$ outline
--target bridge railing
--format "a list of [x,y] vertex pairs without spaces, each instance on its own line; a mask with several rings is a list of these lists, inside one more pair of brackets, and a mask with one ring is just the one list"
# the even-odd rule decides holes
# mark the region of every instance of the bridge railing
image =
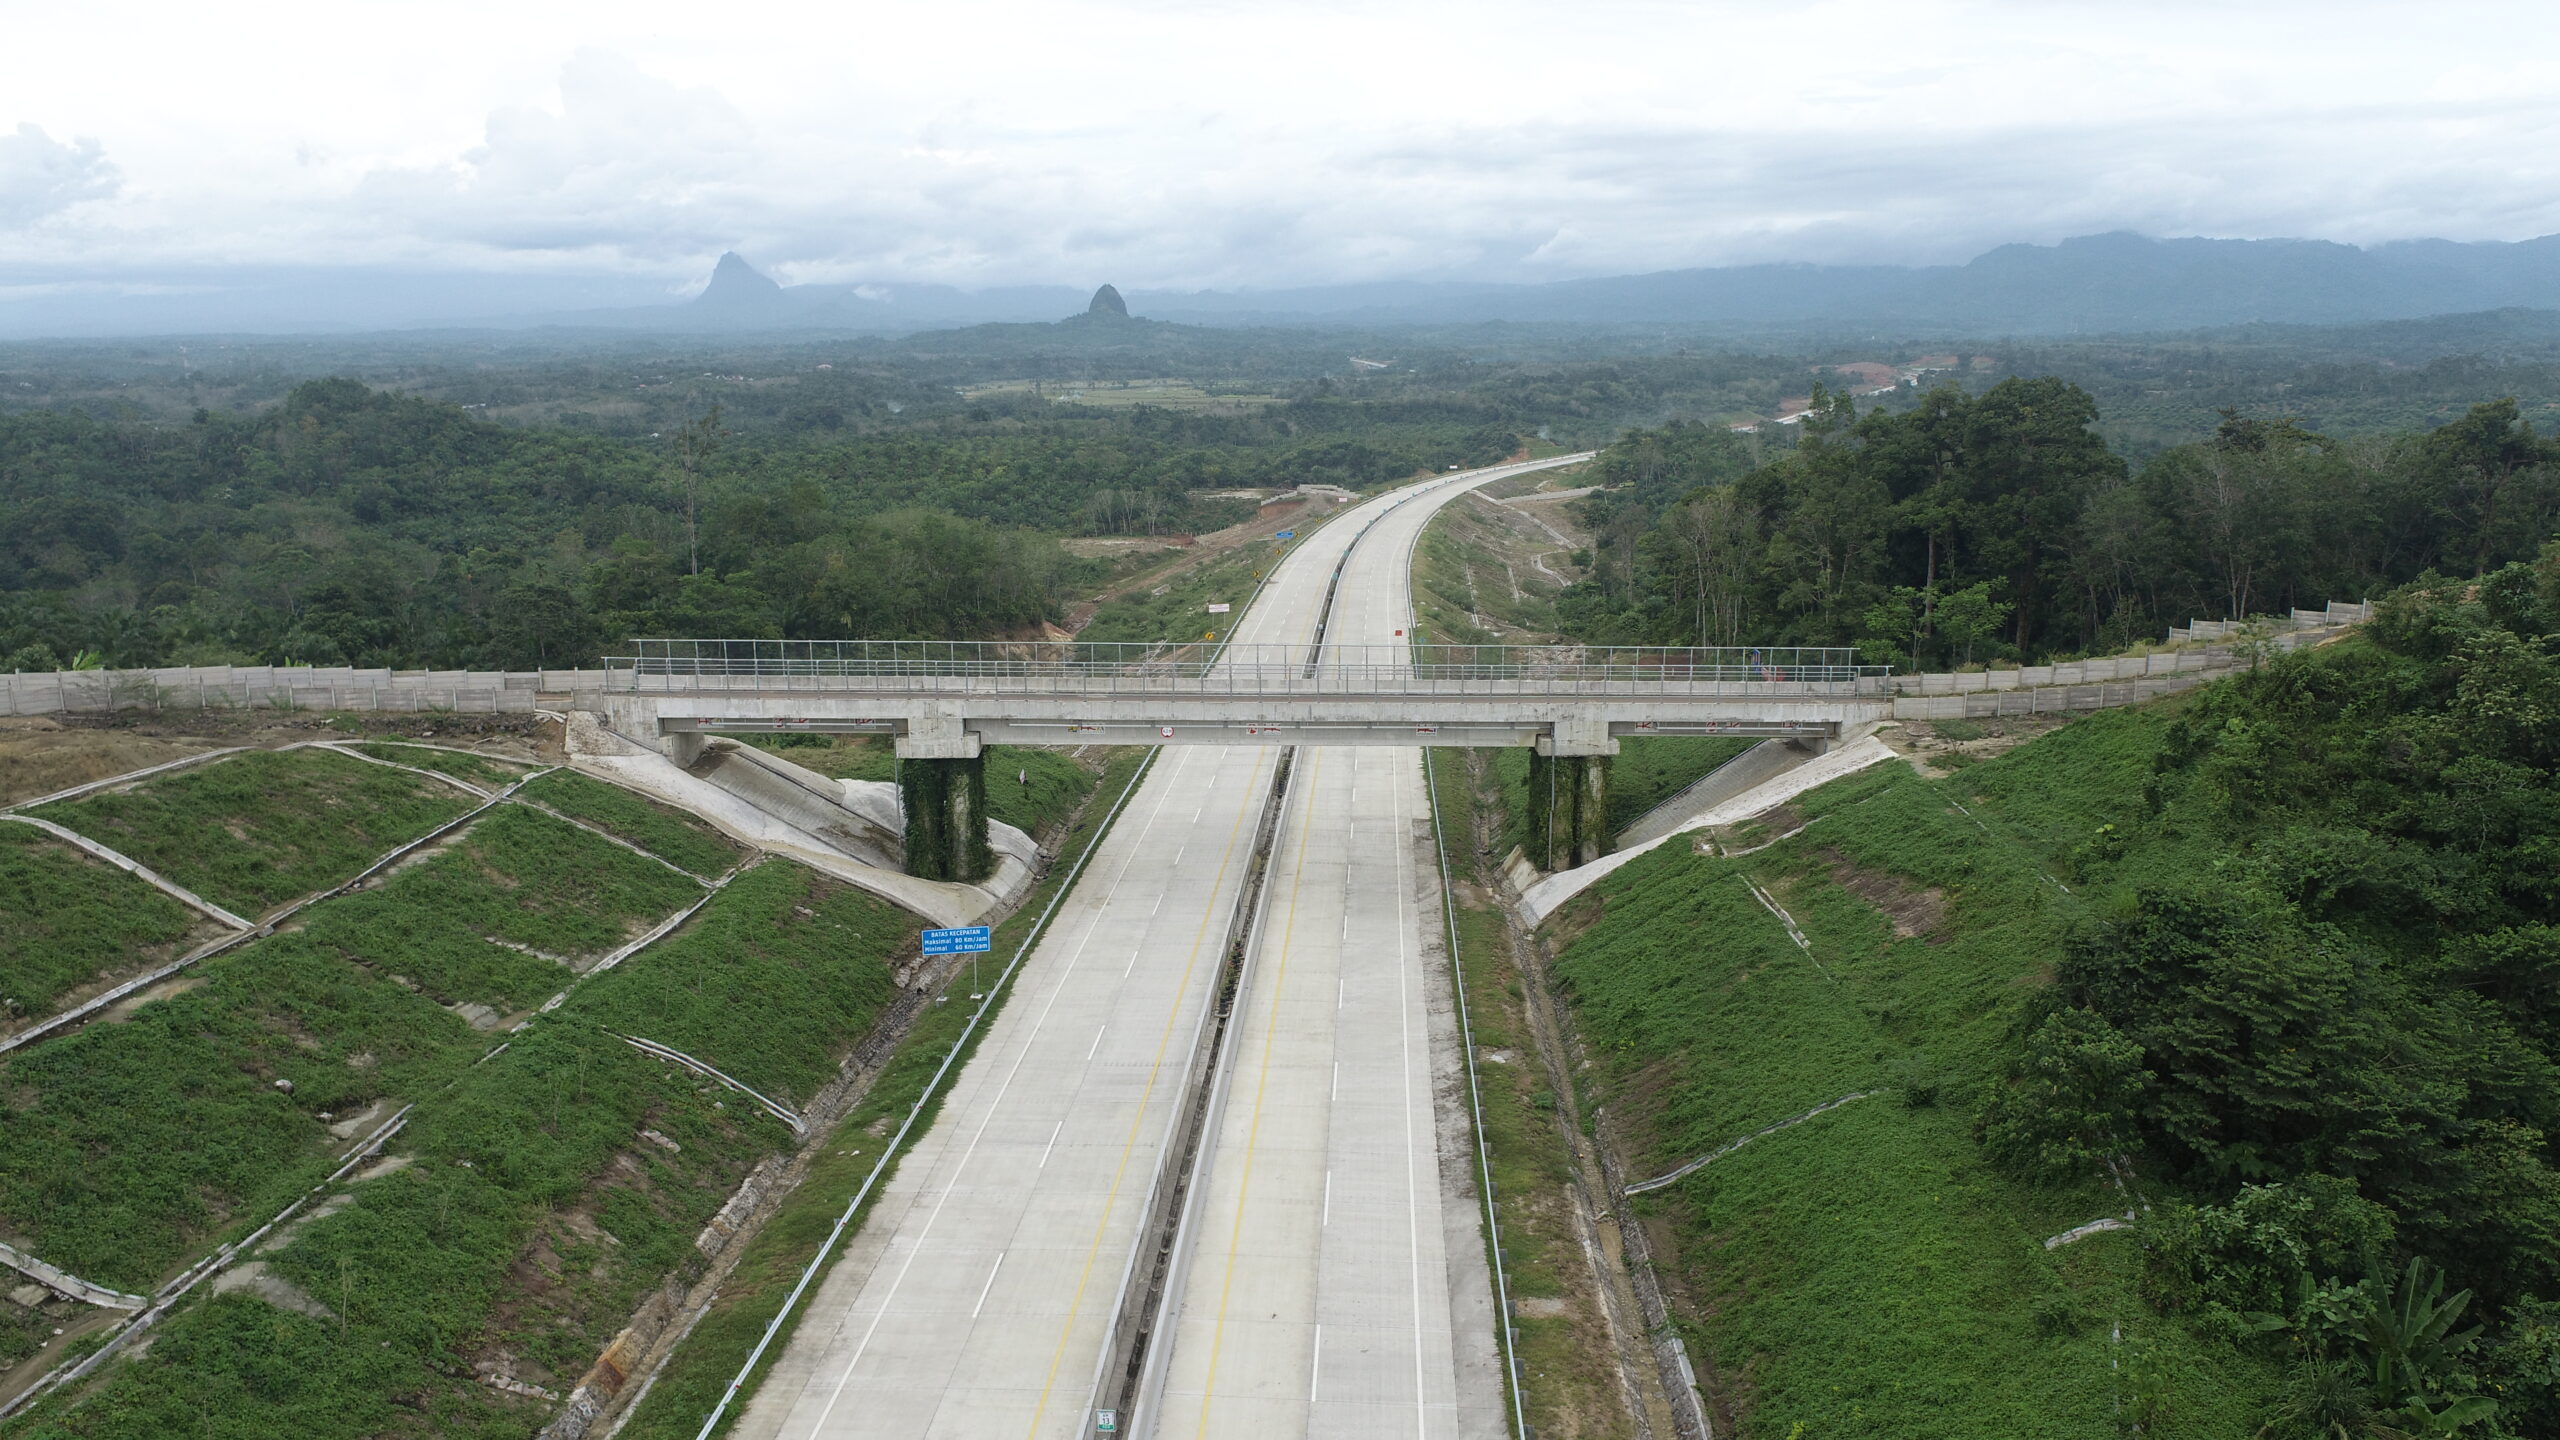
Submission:
[[1233,644],[1212,642],[651,640],[633,641],[633,654],[607,659],[608,690],[632,692],[675,690],[929,692],[1265,694],[1442,693],[1547,694],[1625,689],[1780,689],[1839,694],[1883,693],[1890,667],[1859,664],[1846,648],[1788,647],[1695,648],[1582,646]]

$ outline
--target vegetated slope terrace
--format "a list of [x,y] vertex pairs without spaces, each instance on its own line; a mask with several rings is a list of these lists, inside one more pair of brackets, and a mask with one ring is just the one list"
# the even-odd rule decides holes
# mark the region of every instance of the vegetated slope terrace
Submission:
[[[140,1352],[9,1422],[11,1435],[521,1436],[546,1421],[647,1292],[709,1264],[698,1236],[752,1168],[799,1138],[742,1093],[641,1053],[625,1035],[674,1046],[788,1107],[805,1107],[899,994],[891,962],[912,952],[919,921],[858,891],[780,861],[731,872],[736,849],[688,818],[581,778],[556,773],[527,788],[529,799],[629,842],[623,845],[530,805],[501,805],[360,889],[304,910],[291,928],[203,962],[149,1004],[0,1060],[0,1235],[90,1280],[147,1294],[213,1243],[251,1230],[328,1174],[405,1105],[408,1123],[379,1158],[190,1298]],[[155,820],[214,802],[251,840],[282,833],[279,848],[320,851],[304,821],[273,821],[234,787],[183,773],[147,782],[113,808],[147,843]],[[250,758],[292,798],[357,766],[467,800],[458,789],[318,751]],[[602,971],[595,963],[698,903],[685,926]],[[727,881],[714,889],[653,851],[659,845]],[[41,1336],[12,1326],[10,1361]],[[317,870],[332,882],[362,866],[332,861]],[[433,811],[409,816],[412,834],[440,823]]]

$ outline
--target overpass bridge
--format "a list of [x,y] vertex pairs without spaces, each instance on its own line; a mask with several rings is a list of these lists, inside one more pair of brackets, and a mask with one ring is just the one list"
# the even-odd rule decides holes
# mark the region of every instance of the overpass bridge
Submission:
[[691,767],[716,735],[801,732],[889,734],[900,758],[908,872],[936,880],[977,881],[987,863],[983,749],[986,743],[1526,748],[1532,751],[1531,789],[1550,800],[1532,817],[1529,851],[1545,869],[1596,858],[1603,846],[1608,760],[1628,735],[1787,737],[1819,750],[1850,725],[1885,717],[1892,705],[1887,667],[1860,665],[1848,649],[1330,644],[1176,643],[650,640],[609,661],[598,705],[605,728]]
[[805,731],[893,735],[904,759],[973,759],[985,743],[1092,743],[1522,747],[1552,756],[1608,755],[1629,735],[1750,735],[1828,741],[1845,725],[1881,718],[1891,705],[1887,667],[1859,665],[1849,649],[1307,644],[662,640],[636,642],[634,655],[608,660],[602,703],[615,729],[632,738]]

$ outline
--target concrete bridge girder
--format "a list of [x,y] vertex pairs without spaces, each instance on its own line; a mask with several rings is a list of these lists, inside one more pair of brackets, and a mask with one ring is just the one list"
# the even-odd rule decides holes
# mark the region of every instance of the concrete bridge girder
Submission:
[[1831,745],[1844,727],[1881,718],[1890,702],[1857,695],[1791,693],[1741,699],[1677,694],[1501,697],[1476,695],[1322,696],[907,696],[704,691],[603,696],[606,725],[627,737],[650,737],[679,766],[698,762],[712,736],[724,733],[863,733],[892,735],[900,759],[907,870],[928,878],[973,881],[989,868],[982,754],[988,743],[1530,748],[1544,804],[1533,806],[1533,845],[1551,870],[1589,862],[1603,851],[1609,761],[1627,737],[1685,735],[1780,737],[1820,750]]
[[1653,735],[1739,735],[1824,741],[1845,727],[1884,718],[1888,703],[1857,697],[1777,697],[1751,701],[1681,697],[1497,698],[1429,695],[1311,699],[985,696],[974,700],[699,693],[605,696],[604,703],[623,733],[869,733],[894,735],[902,758],[968,759],[989,743],[1060,744],[1105,743],[1536,747],[1554,755],[1615,754],[1623,737]]

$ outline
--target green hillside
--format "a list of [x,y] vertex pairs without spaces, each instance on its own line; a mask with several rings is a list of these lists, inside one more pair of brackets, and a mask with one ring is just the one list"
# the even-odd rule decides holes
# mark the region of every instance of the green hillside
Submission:
[[[2094,716],[1941,781],[1891,763],[1795,801],[1797,837],[1737,860],[1675,842],[1621,868],[1551,922],[1562,977],[1598,1071],[1590,1087],[1639,1173],[1659,1173],[1852,1093],[1864,1097],[1760,1137],[1636,1204],[1658,1238],[1695,1348],[1713,1359],[1714,1387],[1745,1436],[2087,1436],[2129,1423],[2176,1435],[2359,1433],[2551,1433],[2560,1185],[2546,1141],[2560,1097],[2554,1006],[2553,770],[2560,749],[2560,549],[2478,585],[2409,591],[2358,639],[2280,660],[2175,703]],[[2404,1333],[2433,1296],[2468,1296],[2444,1344]],[[2135,1223],[2048,1249],[2044,1242],[2092,1220],[2131,1213]]]

